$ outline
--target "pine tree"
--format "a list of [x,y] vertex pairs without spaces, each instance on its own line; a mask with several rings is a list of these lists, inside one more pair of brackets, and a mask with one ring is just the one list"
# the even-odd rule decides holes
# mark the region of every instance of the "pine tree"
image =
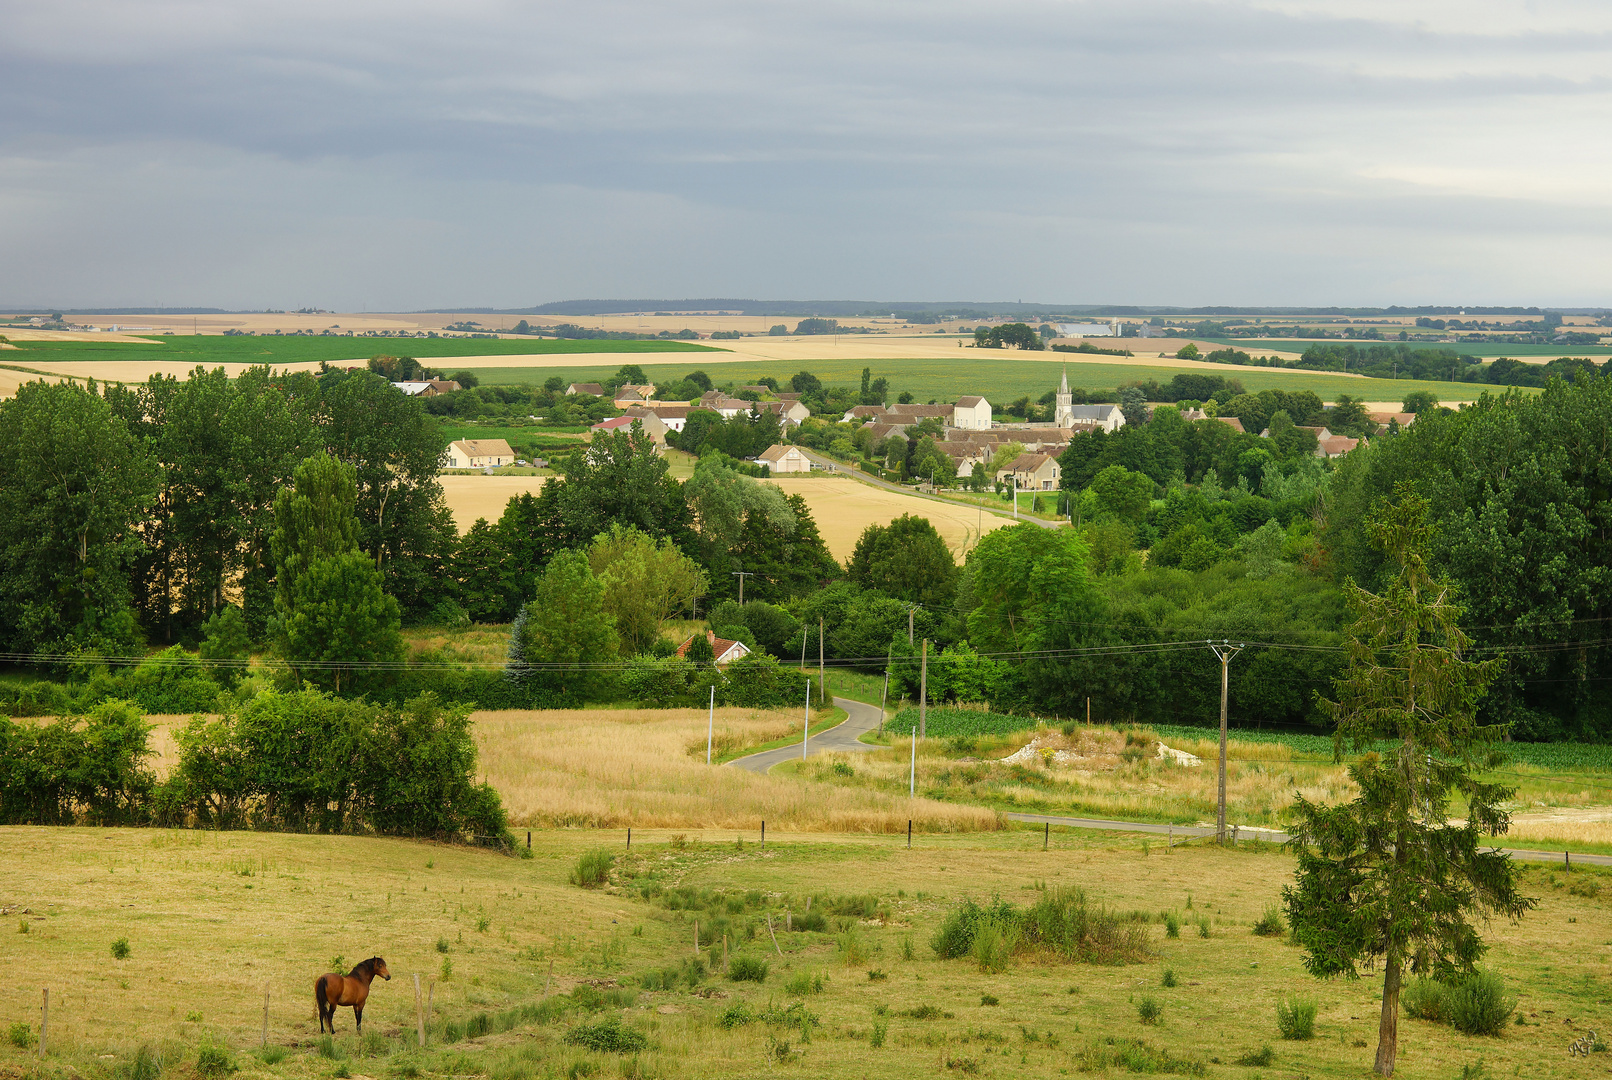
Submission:
[[[1346,743],[1367,753],[1348,770],[1362,794],[1345,806],[1325,807],[1297,798],[1292,836],[1298,862],[1295,884],[1283,890],[1286,906],[1308,970],[1317,977],[1358,976],[1358,967],[1381,964],[1384,979],[1375,1071],[1389,1077],[1395,1068],[1400,989],[1404,970],[1447,979],[1470,971],[1486,949],[1468,916],[1519,917],[1536,903],[1517,891],[1517,868],[1503,852],[1478,850],[1481,837],[1506,833],[1510,818],[1500,805],[1513,791],[1475,778],[1504,729],[1477,722],[1478,705],[1504,661],[1470,661],[1462,655],[1468,644],[1448,582],[1428,571],[1427,503],[1401,484],[1393,504],[1382,506],[1367,524],[1369,536],[1398,569],[1380,595],[1347,583],[1352,613],[1348,669],[1336,682],[1338,700],[1322,702],[1337,722],[1335,750],[1340,757]],[[1447,816],[1452,791],[1467,803],[1466,822],[1452,825]],[[1379,753],[1371,749],[1378,739],[1395,744]]]

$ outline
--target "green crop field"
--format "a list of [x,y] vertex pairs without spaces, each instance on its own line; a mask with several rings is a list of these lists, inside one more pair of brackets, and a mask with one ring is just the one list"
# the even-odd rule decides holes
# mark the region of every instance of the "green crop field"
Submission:
[[563,355],[596,353],[721,352],[713,347],[675,340],[578,340],[533,338],[524,340],[451,338],[315,337],[296,335],[224,336],[220,335],[150,337],[151,346],[87,338],[83,341],[16,342],[17,351],[7,350],[8,357],[20,363],[77,361],[102,362],[121,359],[147,361],[156,358],[197,364],[240,363],[288,364],[347,361],[379,355],[406,355],[421,359],[449,359],[465,356],[514,355]]
[[[827,384],[856,387],[864,367],[871,367],[873,376],[889,378],[892,392],[911,391],[919,401],[948,400],[970,393],[984,394],[999,409],[1022,395],[1037,399],[1057,386],[1061,367],[1055,362],[1023,360],[984,351],[966,350],[956,361],[931,358],[815,360],[802,362],[741,361],[704,368],[715,382],[744,384],[769,375],[783,383],[804,367]],[[1089,390],[1111,390],[1124,383],[1153,379],[1166,384],[1176,373],[1219,374],[1239,381],[1250,393],[1265,389],[1312,390],[1329,401],[1344,393],[1369,401],[1398,401],[1413,390],[1431,390],[1444,400],[1473,401],[1489,387],[1416,380],[1383,380],[1229,365],[1194,369],[1127,364],[1121,359],[1111,363],[1070,362],[1068,369],[1070,385]],[[614,374],[617,365],[563,368],[536,366],[516,368],[470,368],[483,384],[540,384],[553,374],[571,381],[596,381]],[[680,377],[700,368],[699,362],[681,358],[645,358],[640,361],[652,378]]]

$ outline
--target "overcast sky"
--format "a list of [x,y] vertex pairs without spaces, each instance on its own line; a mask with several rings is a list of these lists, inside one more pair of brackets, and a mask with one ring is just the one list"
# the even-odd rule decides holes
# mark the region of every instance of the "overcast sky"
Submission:
[[578,297],[734,297],[1189,304],[1612,304],[1612,3],[1508,0],[1201,1],[705,0],[494,2],[490,0],[5,0],[0,3],[0,304],[367,308],[510,307]]

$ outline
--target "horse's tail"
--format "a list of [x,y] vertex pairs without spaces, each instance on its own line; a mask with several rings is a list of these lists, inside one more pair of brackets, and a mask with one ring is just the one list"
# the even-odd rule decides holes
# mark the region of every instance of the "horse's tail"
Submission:
[[316,1003],[322,1018],[328,1009],[328,1001],[325,986],[325,976],[321,975],[316,981],[315,987]]

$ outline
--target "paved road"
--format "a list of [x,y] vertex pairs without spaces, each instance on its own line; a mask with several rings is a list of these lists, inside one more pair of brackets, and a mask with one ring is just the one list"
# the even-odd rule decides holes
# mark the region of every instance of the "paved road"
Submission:
[[[883,488],[913,497],[939,502],[947,505],[965,507],[972,504],[959,502],[919,492],[913,488],[894,483],[866,473],[801,446],[802,452],[812,461],[833,475],[849,477],[870,485]],[[1024,516],[1015,520],[1026,521],[1051,529],[1059,528],[1068,523],[1064,520],[1050,521],[1030,516]],[[1011,511],[1000,511],[987,507],[983,507],[995,516],[1014,520]]]
[[[1008,819],[1022,822],[1058,824],[1065,827],[1137,832],[1184,837],[1200,837],[1216,835],[1213,827],[1174,826],[1113,820],[1030,814],[1006,813]],[[1564,853],[1527,849],[1499,849],[1521,861],[1540,862],[1565,862]],[[1284,843],[1289,839],[1285,833],[1275,830],[1241,827],[1234,831],[1238,839],[1258,839],[1269,842]],[[1573,853],[1571,862],[1578,863],[1612,866],[1612,856]]]
[[[878,726],[881,720],[881,710],[877,707],[837,696],[833,700],[835,705],[846,711],[848,719],[821,735],[810,735],[806,755],[828,752],[860,752],[876,748],[857,740],[860,735]],[[802,753],[799,743],[746,756],[730,761],[728,765],[759,773],[766,773],[771,767],[787,760],[800,760]]]

